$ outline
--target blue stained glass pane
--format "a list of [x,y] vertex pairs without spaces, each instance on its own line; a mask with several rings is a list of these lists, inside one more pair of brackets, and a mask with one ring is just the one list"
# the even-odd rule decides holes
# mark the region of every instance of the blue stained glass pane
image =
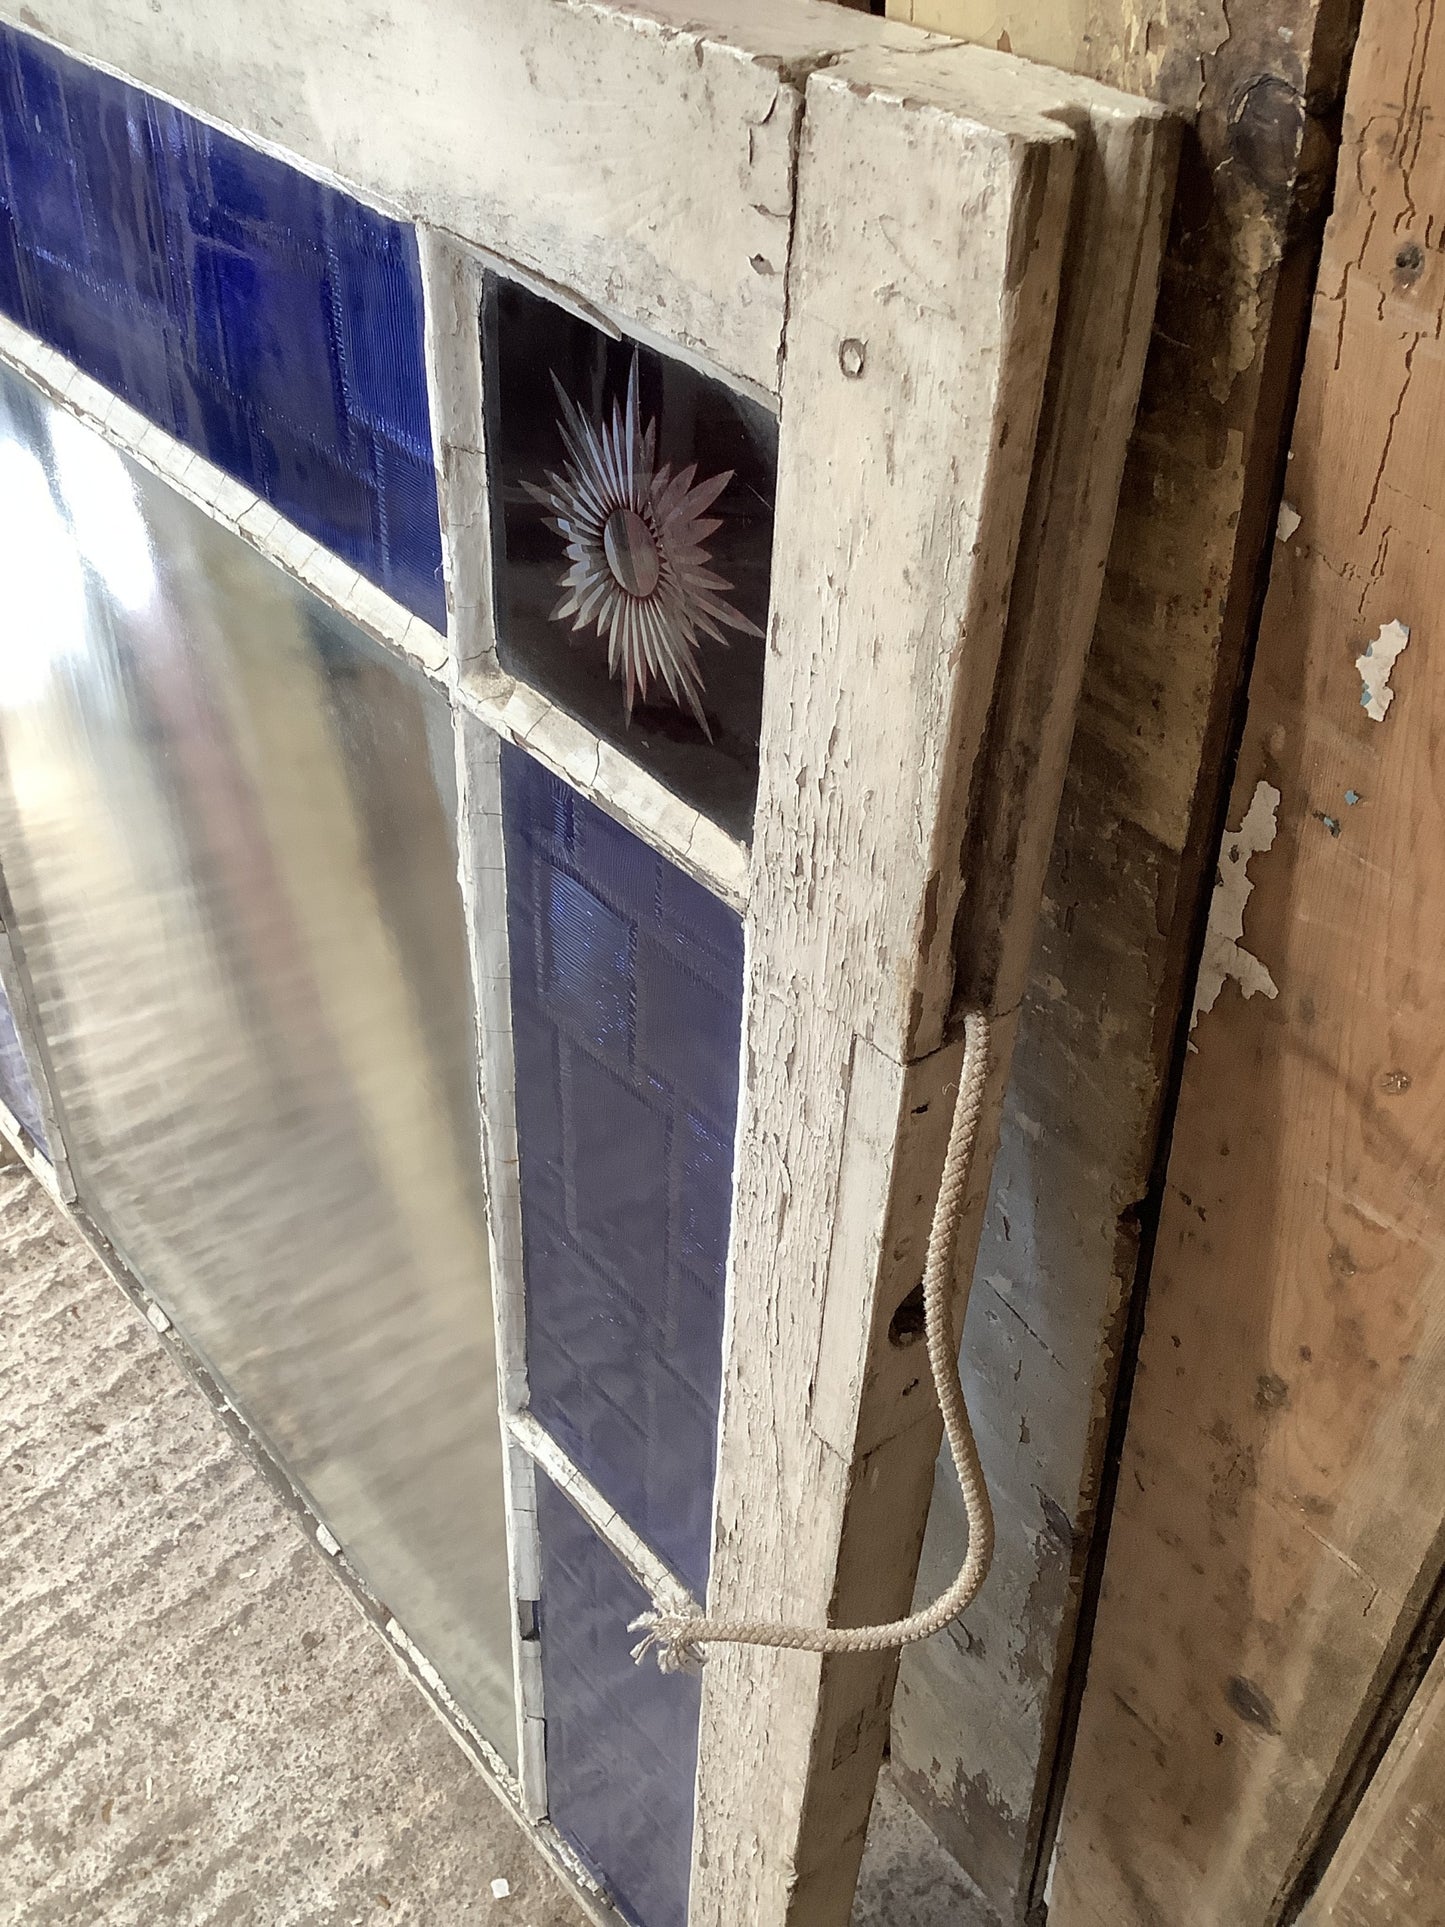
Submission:
[[0,983],[0,1097],[37,1147],[48,1155],[49,1148],[36,1087],[18,1035],[9,998],[4,986]]
[[532,1410],[636,1531],[700,1594],[707,1578],[741,1028],[742,938],[740,919],[699,885],[513,746],[503,745],[503,782],[527,1317],[527,1355]]
[[646,1595],[566,1499],[539,1471],[536,1494],[542,1557],[541,1639],[550,1815],[628,1917],[643,1927],[682,1927],[686,1921],[701,1681],[694,1674],[663,1675],[651,1662],[639,1668],[631,1661],[629,1623],[650,1606]]
[[227,471],[425,620],[445,628],[440,535],[426,390],[419,263],[413,231],[142,91],[0,26],[0,309],[170,432]]

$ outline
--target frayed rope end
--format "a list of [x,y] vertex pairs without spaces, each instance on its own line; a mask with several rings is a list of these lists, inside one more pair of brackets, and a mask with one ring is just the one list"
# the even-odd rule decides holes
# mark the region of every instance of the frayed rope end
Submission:
[[648,1611],[629,1623],[628,1630],[644,1635],[632,1649],[633,1662],[640,1665],[650,1651],[656,1651],[659,1670],[665,1674],[687,1671],[700,1672],[703,1662],[702,1648],[691,1641],[688,1635],[697,1622],[682,1615],[660,1610]]

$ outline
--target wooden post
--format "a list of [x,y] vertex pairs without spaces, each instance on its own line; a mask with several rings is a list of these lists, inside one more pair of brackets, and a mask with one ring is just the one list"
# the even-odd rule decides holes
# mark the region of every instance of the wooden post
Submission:
[[[753,972],[745,1049],[751,1084],[742,1131],[710,1609],[725,1615],[861,1623],[907,1610],[939,1429],[920,1356],[889,1333],[894,1314],[917,1282],[958,1058],[948,1036],[960,892],[970,987],[996,1012],[1024,957],[1092,610],[1086,586],[1082,622],[1056,624],[1048,593],[1023,592],[1002,672],[1007,693],[987,753],[1008,768],[979,800],[971,776],[990,705],[980,686],[1005,610],[998,575],[972,570],[970,527],[1029,479],[1008,446],[1031,431],[1038,394],[1010,395],[1006,354],[1044,341],[1052,317],[1030,285],[1059,241],[1068,195],[1056,153],[1044,172],[978,171],[962,126],[1011,100],[1077,125],[1089,175],[1076,204],[1113,229],[1114,256],[1081,286],[1060,346],[1025,545],[1042,579],[1072,555],[1101,557],[1132,404],[1159,246],[1169,143],[1159,121],[1114,97],[1081,104],[1078,84],[979,57],[908,49],[845,61],[809,81],[785,357],[784,437],[826,455],[827,507],[816,494],[816,455],[784,472],[782,500],[818,531],[819,559],[782,589],[769,672],[774,755],[765,770],[748,921]],[[693,1920],[846,1921],[888,1717],[896,1658],[831,1660],[720,1648],[706,1666]],[[959,184],[940,188],[905,250],[883,217],[845,252],[834,233],[895,174],[946,180],[952,166]],[[888,994],[817,999],[832,957],[867,958]],[[1018,307],[1003,345],[975,287],[1000,267]],[[960,206],[996,236],[997,268],[947,238]],[[1096,500],[1084,511],[1071,463],[1091,441]],[[971,1250],[987,1185],[979,1175],[962,1245]],[[1020,858],[1016,897],[992,868]],[[1006,1025],[991,1097],[995,1118],[1007,1055]],[[991,411],[994,448],[969,445]],[[954,605],[956,647],[937,647]]]
[[[964,1348],[966,1386],[998,1507],[998,1549],[991,1581],[962,1629],[905,1655],[894,1710],[891,1771],[1003,1916],[1042,1902],[1059,1784],[1097,1590],[1094,1525],[1109,1503],[1114,1390],[1132,1355],[1131,1297],[1154,1217],[1158,1134],[1201,894],[1211,885],[1223,752],[1272,532],[1271,497],[1293,390],[1351,34],[1349,9],[1331,0],[1236,0],[1226,8],[1145,9],[1132,0],[889,0],[890,16],[1065,67],[1164,103],[1187,123],[1159,308],[1025,992]],[[955,1480],[940,1465],[919,1590],[933,1591],[956,1567],[964,1532]]]
[[1445,180],[1445,150],[1432,131],[1445,97],[1445,52],[1400,0],[1368,0],[1350,82],[1338,190],[1319,278],[1281,519],[1204,954],[1099,1615],[1054,1874],[1051,1918],[1061,1927],[1187,1918],[1194,1927],[1254,1927],[1278,1919],[1355,1763],[1356,1750],[1440,1572],[1445,1442],[1437,1341],[1445,1311],[1445,1180],[1439,1119],[1445,1084],[1438,1020],[1445,988],[1440,878],[1445,868],[1445,821],[1438,806],[1445,704],[1437,635],[1445,555],[1436,428],[1445,407],[1445,279],[1431,221]]

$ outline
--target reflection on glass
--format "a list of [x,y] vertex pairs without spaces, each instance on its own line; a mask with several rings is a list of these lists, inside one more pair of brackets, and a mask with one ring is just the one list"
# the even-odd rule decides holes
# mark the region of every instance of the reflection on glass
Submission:
[[0,572],[8,607],[0,654],[0,845],[79,1188],[88,1208],[306,1488],[368,1581],[419,1641],[495,1746],[515,1751],[500,1446],[477,1135],[473,1030],[456,865],[451,733],[442,695],[226,532],[10,375],[0,374]]
[[503,665],[540,687],[738,835],[749,833],[756,785],[778,425],[763,407],[652,349],[617,340],[504,278],[488,277],[484,316],[489,445],[495,518],[498,645]]

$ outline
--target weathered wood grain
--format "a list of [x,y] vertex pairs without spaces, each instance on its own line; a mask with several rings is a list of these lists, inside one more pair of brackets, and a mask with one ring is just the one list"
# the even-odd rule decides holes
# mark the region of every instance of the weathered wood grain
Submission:
[[[1348,14],[1331,0],[1241,0],[1228,8],[1148,9],[1132,0],[1041,8],[1030,0],[889,0],[893,15],[1040,58],[1165,102],[1188,122],[1154,337],[1070,762],[1019,1034],[963,1350],[985,1466],[999,1496],[998,1551],[990,1583],[962,1628],[905,1657],[894,1716],[893,1771],[1000,1911],[1010,1915],[1040,1895],[1059,1744],[1077,1682],[1071,1665],[1117,1373],[1130,1348],[1128,1317],[1140,1247],[1155,1211],[1155,1143],[1195,910],[1214,853],[1200,833],[1217,808],[1220,759],[1269,530],[1268,504],[1318,228],[1313,212],[1328,176]],[[957,1568],[963,1531],[951,1468],[940,1467],[919,1586],[928,1591]]]
[[[1075,146],[1065,127],[1016,102],[1005,73],[983,117],[934,98],[920,59],[916,94],[847,60],[809,78],[789,289],[778,507],[790,564],[775,574],[764,715],[764,748],[747,924],[749,971],[710,1606],[721,1615],[824,1622],[840,1580],[839,1542],[855,1478],[892,1501],[874,1543],[874,1598],[910,1581],[932,1449],[916,1455],[922,1475],[908,1491],[905,1456],[854,1470],[855,1434],[874,1333],[916,1282],[958,1053],[940,1040],[952,986],[925,976],[935,918],[956,899],[971,777],[989,712],[1054,320]],[[691,1918],[694,1925],[846,1922],[884,1733],[892,1665],[854,1660],[845,1696],[830,1692],[817,1656],[720,1647],[705,1668]],[[898,182],[926,179],[926,206],[894,219]],[[894,1431],[906,1432],[918,1400],[894,1413]]]
[[[1435,127],[1445,96],[1445,48],[1404,0],[1369,0],[1351,78],[1337,195],[1316,296],[1281,523],[1228,824],[1253,821],[1249,839],[1223,838],[1214,915],[1239,933],[1234,972],[1198,1017],[1181,1095],[1099,1617],[1055,1866],[1051,1917],[1062,1927],[1186,1918],[1202,1927],[1271,1922],[1352,1764],[1360,1733],[1437,1577],[1445,1499],[1445,1321],[1442,998],[1445,994],[1444,681],[1436,643],[1445,567],[1438,441],[1445,410],[1445,277],[1435,212],[1445,185],[1445,149]],[[1365,645],[1396,621],[1411,632],[1391,671],[1392,703],[1362,706],[1376,678]]]
[[1438,1651],[1318,1888],[1299,1917],[1300,1927],[1438,1927],[1445,1918],[1445,1709],[1445,1650]]

